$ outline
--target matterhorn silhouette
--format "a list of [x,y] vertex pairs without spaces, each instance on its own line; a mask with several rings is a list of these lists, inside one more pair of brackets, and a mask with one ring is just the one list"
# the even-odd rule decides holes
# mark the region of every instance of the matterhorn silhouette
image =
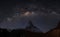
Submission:
[[32,21],[30,20],[29,19],[28,26],[27,25],[26,30],[34,32],[41,32],[40,29],[33,25]]

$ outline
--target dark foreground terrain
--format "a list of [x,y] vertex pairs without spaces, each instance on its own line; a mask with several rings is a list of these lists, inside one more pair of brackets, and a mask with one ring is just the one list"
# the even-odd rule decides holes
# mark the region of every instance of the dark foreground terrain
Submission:
[[53,29],[50,31],[46,33],[38,32],[32,32],[22,29],[13,30],[10,32],[6,30],[8,29],[0,29],[0,37],[60,37],[60,29],[55,29],[57,28]]
[[23,29],[11,30],[13,31],[9,32],[5,29],[0,29],[0,37],[42,37],[43,33],[39,32],[40,33],[36,32],[33,32],[27,31]]
[[[41,32],[33,32],[29,30],[29,31],[25,29],[17,29],[9,30],[0,28],[0,37],[60,37],[60,22],[59,22],[56,28],[52,29],[49,31],[45,33]],[[29,23],[33,26],[31,22]]]

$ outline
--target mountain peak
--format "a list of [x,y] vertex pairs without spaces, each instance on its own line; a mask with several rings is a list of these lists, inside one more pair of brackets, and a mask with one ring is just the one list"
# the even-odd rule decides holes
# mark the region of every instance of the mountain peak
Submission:
[[33,25],[32,21],[29,21],[28,25],[29,24],[26,28],[26,30],[34,32],[41,32],[40,29]]

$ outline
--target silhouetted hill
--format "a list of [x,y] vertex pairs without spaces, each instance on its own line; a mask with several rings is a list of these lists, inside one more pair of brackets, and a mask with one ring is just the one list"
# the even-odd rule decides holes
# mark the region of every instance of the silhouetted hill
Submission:
[[45,36],[50,37],[60,37],[60,20],[56,28],[52,29],[45,34]]

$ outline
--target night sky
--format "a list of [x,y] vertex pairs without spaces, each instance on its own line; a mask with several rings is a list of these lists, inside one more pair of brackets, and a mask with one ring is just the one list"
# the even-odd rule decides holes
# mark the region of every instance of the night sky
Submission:
[[26,1],[28,0],[22,0],[24,1],[20,0],[17,0],[13,1],[9,1],[7,2],[3,1],[1,2],[0,0],[0,26],[1,28],[12,29],[25,28],[26,28],[27,25],[30,25],[28,23],[30,19],[34,25],[35,26],[41,30],[42,32],[46,32],[56,27],[58,23],[58,22],[60,19],[60,4],[59,6],[60,3],[59,2],[55,0],[56,1],[50,0],[43,1],[45,0],[41,1],[33,0]]

